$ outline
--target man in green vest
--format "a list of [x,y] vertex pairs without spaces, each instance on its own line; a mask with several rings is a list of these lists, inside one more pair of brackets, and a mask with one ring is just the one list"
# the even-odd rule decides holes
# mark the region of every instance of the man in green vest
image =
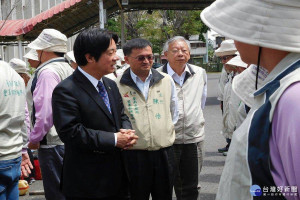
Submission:
[[158,72],[154,69],[151,69],[153,62],[152,44],[148,41],[143,39],[134,39],[127,42],[123,48],[126,63],[131,66],[116,81],[120,91],[124,104],[125,112],[129,117],[136,134],[139,138],[136,145],[130,150],[124,152],[126,165],[129,176],[131,200],[148,200],[151,193],[152,200],[171,200],[174,178],[174,158],[173,145],[175,138],[174,124],[176,123],[178,117],[177,104],[177,95],[175,85],[172,78],[167,74]]

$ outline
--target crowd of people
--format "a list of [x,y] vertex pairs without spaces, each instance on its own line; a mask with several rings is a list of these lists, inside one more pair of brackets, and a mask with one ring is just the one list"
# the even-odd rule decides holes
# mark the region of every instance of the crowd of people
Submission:
[[[188,63],[191,49],[189,42],[179,35],[165,42],[164,53],[169,62],[157,70],[152,68],[154,58],[151,43],[147,40],[139,38],[128,41],[120,52],[117,48],[118,36],[108,31],[95,28],[90,28],[81,32],[76,38],[72,52],[67,52],[67,37],[56,29],[44,29],[38,37],[28,45],[30,51],[24,56],[35,70],[30,78],[24,61],[14,58],[10,62],[10,73],[14,75],[11,79],[3,81],[2,88],[15,100],[10,102],[13,106],[18,104],[18,123],[10,121],[6,123],[19,128],[13,131],[7,124],[1,131],[7,135],[8,144],[14,152],[14,157],[0,157],[15,167],[22,167],[24,175],[28,175],[33,167],[28,159],[27,149],[38,149],[38,157],[42,175],[46,200],[80,199],[150,199],[172,199],[173,186],[178,199],[199,199],[200,185],[199,178],[203,160],[204,126],[203,108],[205,104],[207,77],[204,69]],[[13,180],[7,184],[1,195],[8,199],[18,195],[17,184],[20,174],[16,174]],[[23,143],[16,143],[15,137],[23,139]],[[12,91],[16,86],[20,87],[17,93]],[[7,106],[6,101],[1,101],[1,106]],[[21,79],[16,84],[15,78]],[[22,154],[24,162],[20,163]],[[10,90],[9,80],[12,85]],[[12,115],[17,111],[12,110]],[[16,99],[13,95],[19,95]],[[12,147],[18,145],[18,149]]]
[[[75,40],[73,51],[67,52],[67,37],[56,29],[44,29],[37,38],[27,46],[31,49],[24,57],[35,71],[31,76],[25,62],[15,58],[8,63],[0,60],[0,200],[18,199],[18,181],[21,175],[28,177],[34,169],[31,150],[38,150],[38,157],[42,175],[46,200],[148,200],[151,194],[152,200],[172,200],[173,187],[178,200],[200,200],[200,176],[204,153],[205,123],[203,112],[207,95],[207,76],[204,69],[189,63],[191,51],[190,43],[184,37],[176,36],[166,41],[163,47],[163,53],[168,62],[158,69],[152,68],[154,60],[152,45],[147,39],[138,38],[129,40],[121,49],[117,49],[118,36],[114,33],[96,28],[88,28],[80,33]],[[227,157],[217,193],[217,200],[283,199],[294,200],[299,199],[300,176],[300,148],[297,144],[300,127],[296,120],[299,116],[300,83],[300,46],[298,41],[300,33],[300,4],[292,0],[263,1],[259,0],[217,0],[201,13],[201,19],[209,27],[227,38],[214,53],[223,63],[218,90],[218,97],[222,114],[222,133],[227,142],[226,146],[217,150]],[[274,186],[276,195],[268,196],[266,190]],[[290,34],[292,28],[294,33]]]

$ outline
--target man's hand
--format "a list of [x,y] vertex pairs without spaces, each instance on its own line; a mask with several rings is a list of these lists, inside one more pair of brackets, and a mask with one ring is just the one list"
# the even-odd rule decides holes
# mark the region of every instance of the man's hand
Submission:
[[24,153],[23,155],[22,153],[21,169],[21,175],[25,176],[23,177],[28,177],[29,175],[30,173],[31,175],[31,170],[29,169],[33,169],[33,166],[31,162],[30,161],[29,155],[26,153]]
[[135,131],[130,129],[120,129],[120,132],[117,133],[117,144],[116,146],[123,149],[127,149],[131,147],[135,144],[136,144],[136,140],[138,139],[138,136],[135,135]]
[[40,145],[40,143],[33,143],[29,142],[28,144],[28,148],[31,149],[39,149]]

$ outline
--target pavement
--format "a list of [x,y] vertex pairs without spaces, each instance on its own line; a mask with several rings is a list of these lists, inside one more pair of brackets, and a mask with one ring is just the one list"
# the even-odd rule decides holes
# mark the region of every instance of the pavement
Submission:
[[[222,120],[220,107],[217,98],[218,78],[219,80],[220,73],[208,73],[208,92],[206,104],[204,111],[204,115],[206,123],[205,128],[205,154],[203,167],[201,173],[201,187],[200,200],[214,200],[216,196],[218,185],[225,161],[225,157],[221,154],[217,152],[217,149],[225,146],[226,144],[224,137],[220,134],[221,126],[221,120]],[[25,196],[21,196],[19,200],[45,200],[44,195],[29,195],[28,192]],[[38,180],[31,185],[30,186],[29,192],[39,191],[43,190],[43,186],[42,181]],[[176,200],[175,193],[174,195],[174,200]]]

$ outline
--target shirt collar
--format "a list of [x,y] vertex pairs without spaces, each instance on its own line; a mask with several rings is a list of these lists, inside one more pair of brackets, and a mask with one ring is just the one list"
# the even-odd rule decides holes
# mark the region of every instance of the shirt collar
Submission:
[[[176,73],[171,67],[168,61],[167,66],[167,70],[168,74],[172,77],[175,73],[176,75]],[[187,73],[192,74],[191,73],[188,66],[186,64],[185,67],[184,71],[182,75]],[[177,75],[179,76],[178,73]],[[185,71],[186,73],[184,73]]]
[[78,65],[78,70],[85,76],[87,76],[85,77],[89,79],[88,80],[92,83],[95,88],[97,88],[98,83],[99,81],[103,82],[102,78],[99,80],[97,80],[97,79],[86,72],[80,67]]
[[[132,79],[136,84],[137,80],[141,80],[130,68],[130,74]],[[146,79],[146,81],[150,79],[152,76],[152,70],[150,69],[149,73]]]

